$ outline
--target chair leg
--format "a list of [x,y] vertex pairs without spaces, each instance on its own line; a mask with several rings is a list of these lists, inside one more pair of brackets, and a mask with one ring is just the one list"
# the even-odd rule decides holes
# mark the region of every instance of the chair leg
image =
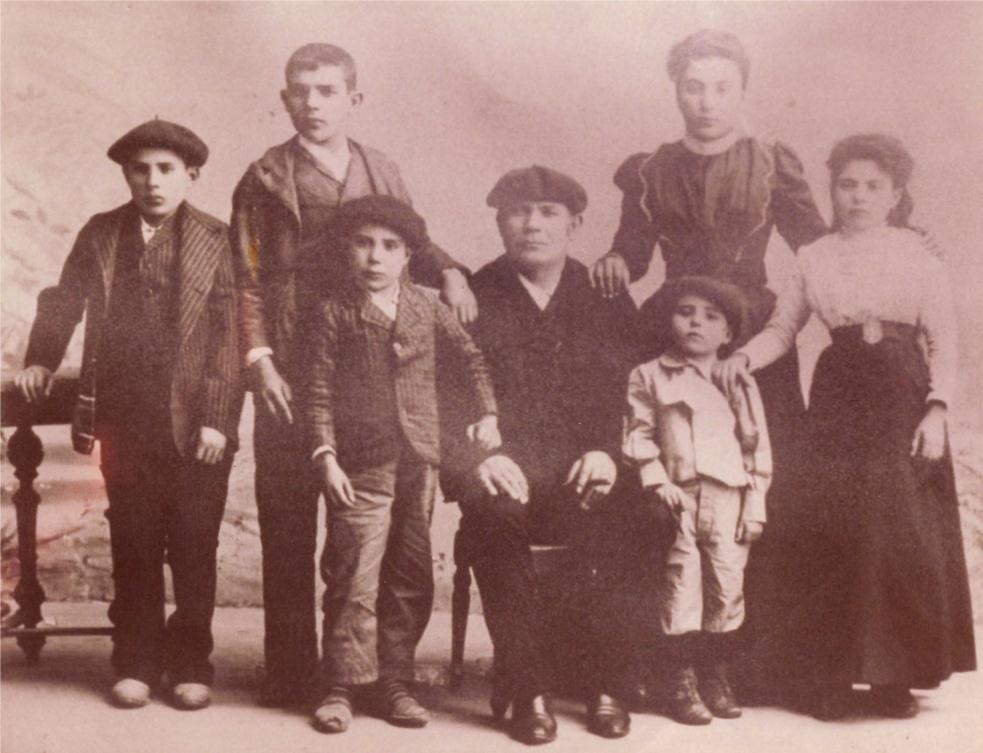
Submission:
[[470,564],[464,551],[465,547],[464,539],[460,530],[457,531],[454,542],[454,552],[455,572],[453,578],[452,607],[452,640],[449,684],[451,689],[456,691],[460,688],[463,678],[463,659],[466,634],[470,605],[470,589],[471,583]]

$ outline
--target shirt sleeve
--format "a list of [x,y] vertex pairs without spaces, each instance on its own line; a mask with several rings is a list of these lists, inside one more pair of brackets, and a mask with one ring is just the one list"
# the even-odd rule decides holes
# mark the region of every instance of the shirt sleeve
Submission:
[[937,258],[929,258],[926,266],[922,298],[918,315],[919,326],[925,337],[926,353],[930,376],[930,388],[927,401],[938,401],[950,406],[954,394],[958,364],[957,330],[955,310],[949,278],[942,263]]
[[651,264],[658,235],[658,228],[644,207],[646,187],[642,171],[643,166],[649,155],[645,154],[635,154],[628,158],[617,170],[614,177],[614,183],[623,191],[620,220],[609,254],[616,254],[624,259],[629,270],[630,278],[633,282],[643,277]]
[[804,174],[803,165],[793,150],[785,144],[777,143],[774,147],[775,173],[775,184],[772,194],[772,212],[778,232],[794,251],[816,240],[828,232],[827,224],[819,212]]
[[626,460],[637,468],[640,474],[642,486],[647,488],[667,483],[669,478],[661,459],[661,454],[656,435],[656,397],[652,387],[648,384],[642,367],[636,367],[629,376],[627,399],[628,403],[623,435],[622,452]]
[[809,320],[811,309],[806,296],[805,282],[802,260],[798,259],[792,276],[779,295],[773,312],[763,330],[737,351],[748,358],[750,371],[756,371],[771,364],[794,346],[796,336]]

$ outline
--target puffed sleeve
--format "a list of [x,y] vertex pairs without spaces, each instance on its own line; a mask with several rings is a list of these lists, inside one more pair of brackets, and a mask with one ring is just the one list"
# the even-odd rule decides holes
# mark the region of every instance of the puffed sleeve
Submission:
[[639,153],[631,156],[620,165],[614,176],[614,183],[623,192],[620,222],[609,253],[619,255],[626,261],[632,282],[639,279],[647,272],[653,256],[659,230],[645,208],[644,203],[646,188],[642,171],[644,164],[650,155],[645,153]]
[[930,388],[927,401],[938,401],[950,406],[954,394],[958,364],[957,330],[956,317],[949,277],[942,262],[925,254],[922,282],[922,293],[918,314],[918,324],[925,337],[926,354],[930,375]]
[[781,142],[774,144],[773,150],[775,165],[775,183],[772,195],[772,210],[776,229],[794,251],[816,240],[828,232],[827,226],[817,208],[810,189],[805,179],[803,165],[793,150]]

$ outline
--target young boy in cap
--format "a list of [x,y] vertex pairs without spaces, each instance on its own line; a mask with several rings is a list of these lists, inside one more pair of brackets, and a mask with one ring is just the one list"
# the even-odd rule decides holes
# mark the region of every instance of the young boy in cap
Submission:
[[[319,482],[311,471],[303,434],[294,418],[298,388],[308,371],[309,334],[324,296],[337,288],[347,269],[346,253],[332,242],[332,229],[339,206],[361,196],[384,194],[411,203],[396,165],[387,156],[349,138],[350,126],[364,95],[357,89],[355,62],[345,50],[331,44],[308,44],[295,51],[286,64],[286,86],[280,94],[297,134],[287,142],[273,147],[247,169],[233,196],[232,243],[237,262],[242,350],[256,401],[254,440],[256,459],[256,492],[262,548],[265,619],[265,678],[259,699],[263,705],[283,706],[307,701],[318,651],[315,621],[315,540]],[[408,275],[417,282],[440,289],[444,299],[464,322],[475,317],[475,304],[462,267],[430,241],[411,257]]]
[[328,496],[328,538],[321,561],[325,580],[322,680],[327,691],[315,713],[315,725],[324,732],[344,732],[351,721],[353,688],[376,682],[377,699],[384,717],[396,726],[423,727],[429,714],[413,697],[408,687],[414,678],[414,650],[428,622],[434,595],[429,530],[440,458],[436,360],[438,349],[447,348],[466,361],[473,410],[480,419],[468,428],[467,435],[487,450],[500,445],[492,386],[481,354],[451,311],[429,290],[401,280],[411,256],[427,246],[426,224],[408,205],[393,197],[378,195],[356,199],[342,206],[334,224],[350,265],[348,280],[324,306],[314,334],[313,370],[307,408],[318,475]]
[[[118,680],[111,691],[114,702],[125,707],[144,706],[163,672],[168,674],[176,707],[198,709],[209,703],[213,669],[209,661],[216,581],[216,549],[235,444],[241,400],[236,324],[235,282],[226,225],[184,201],[209,153],[205,144],[186,127],[156,119],[136,127],[113,144],[107,155],[121,166],[133,200],[118,208],[92,217],[79,233],[57,285],[42,291],[18,387],[30,402],[42,400],[51,390],[53,373],[61,362],[75,328],[85,313],[86,322],[78,401],[71,428],[75,450],[89,454],[100,441],[100,465],[106,483],[115,591],[109,615],[114,627],[112,661]],[[166,559],[172,571],[176,609],[165,624],[163,565]]]
[[743,582],[750,544],[761,536],[765,520],[764,500],[771,474],[770,446],[760,397],[754,384],[732,391],[717,386],[710,377],[720,351],[740,339],[744,326],[744,302],[738,288],[710,277],[683,276],[666,283],[660,294],[665,307],[659,314],[673,343],[662,355],[634,369],[629,377],[628,410],[623,445],[624,458],[638,470],[643,488],[670,511],[678,529],[668,552],[660,610],[669,667],[669,703],[672,716],[684,724],[707,724],[713,717],[736,718],[742,713],[730,687],[727,662],[734,649],[734,633],[744,620]]

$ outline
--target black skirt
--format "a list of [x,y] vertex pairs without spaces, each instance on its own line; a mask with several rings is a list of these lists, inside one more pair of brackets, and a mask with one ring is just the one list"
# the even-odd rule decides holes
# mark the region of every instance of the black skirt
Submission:
[[783,510],[777,510],[769,527],[783,579],[784,625],[777,625],[782,669],[800,680],[901,685],[918,688],[934,687],[952,673],[976,668],[972,614],[951,455],[933,463],[910,455],[914,433],[925,413],[930,375],[913,326],[885,323],[883,339],[873,344],[865,342],[860,326],[838,328],[816,367],[810,400]]

